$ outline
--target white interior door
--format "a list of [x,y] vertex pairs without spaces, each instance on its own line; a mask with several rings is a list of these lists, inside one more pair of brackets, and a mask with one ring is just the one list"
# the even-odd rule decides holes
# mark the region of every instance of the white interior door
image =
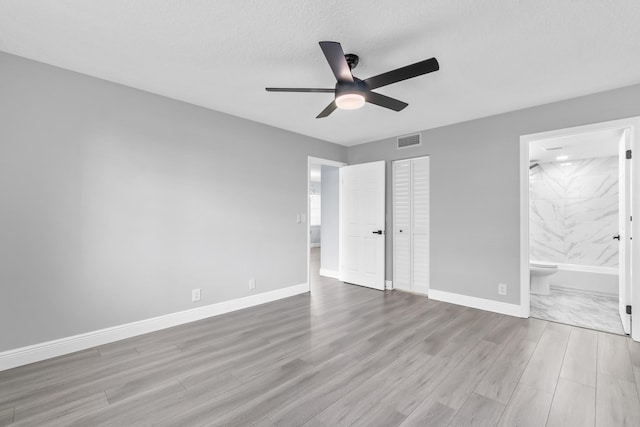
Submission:
[[340,172],[340,216],[339,220],[340,236],[339,248],[340,264],[340,280],[350,283],[382,290],[385,288],[385,161],[341,167]]
[[626,157],[627,150],[630,150],[630,139],[629,130],[625,130],[620,142],[619,148],[620,152],[619,157],[619,266],[619,310],[620,316],[625,333],[630,334],[631,316],[626,312],[627,306],[631,304],[631,234],[630,236],[631,225],[630,221],[631,215],[631,160]]

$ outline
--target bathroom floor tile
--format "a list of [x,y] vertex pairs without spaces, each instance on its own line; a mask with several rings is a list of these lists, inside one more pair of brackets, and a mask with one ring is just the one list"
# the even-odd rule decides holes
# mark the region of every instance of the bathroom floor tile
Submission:
[[607,332],[624,335],[624,333],[618,312],[618,299],[614,296],[606,296],[562,290],[551,288],[551,295],[531,295],[531,317]]

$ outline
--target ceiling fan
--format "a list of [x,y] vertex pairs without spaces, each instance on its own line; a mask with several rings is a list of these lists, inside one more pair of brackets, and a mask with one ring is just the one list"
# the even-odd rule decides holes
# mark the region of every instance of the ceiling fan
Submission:
[[374,89],[439,70],[439,63],[435,57],[362,80],[353,76],[352,71],[358,65],[359,57],[354,54],[345,54],[339,42],[323,41],[319,44],[336,78],[337,82],[334,89],[316,88],[279,88],[267,87],[266,90],[270,92],[297,92],[320,93],[334,93],[334,99],[316,118],[328,117],[336,108],[345,109],[356,109],[362,107],[367,102],[396,111],[400,111],[409,105],[399,100],[371,91]]

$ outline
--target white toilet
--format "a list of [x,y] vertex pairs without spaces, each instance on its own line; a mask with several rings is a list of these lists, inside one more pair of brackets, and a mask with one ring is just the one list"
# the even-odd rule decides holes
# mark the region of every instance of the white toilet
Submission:
[[530,261],[530,291],[532,294],[545,295],[550,295],[550,276],[556,273],[558,269],[557,265],[547,263],[535,262]]

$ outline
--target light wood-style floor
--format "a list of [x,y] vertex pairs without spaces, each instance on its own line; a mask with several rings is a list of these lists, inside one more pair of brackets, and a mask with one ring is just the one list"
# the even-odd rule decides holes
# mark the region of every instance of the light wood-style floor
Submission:
[[520,319],[433,301],[415,295],[371,290],[315,276],[312,293],[306,294],[0,373],[0,425],[75,425],[79,426],[130,425],[190,426],[195,425],[256,426],[457,426],[640,426],[640,402],[637,395],[640,378],[640,345],[624,337],[533,319]]

